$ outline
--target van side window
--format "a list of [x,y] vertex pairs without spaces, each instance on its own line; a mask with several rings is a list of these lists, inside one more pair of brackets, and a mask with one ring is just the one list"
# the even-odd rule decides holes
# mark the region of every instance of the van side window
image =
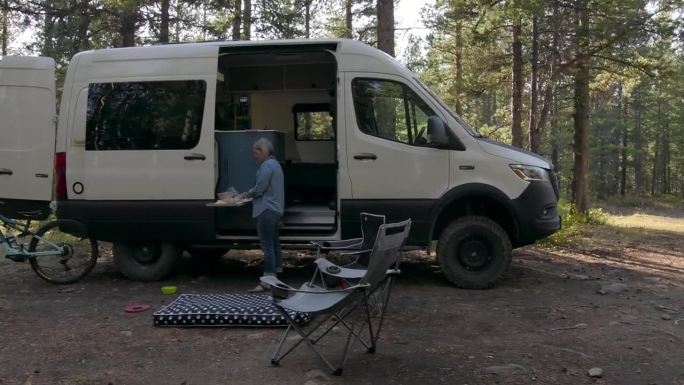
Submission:
[[178,150],[194,148],[199,141],[204,108],[206,85],[205,81],[199,80],[173,81],[124,82],[116,83],[94,83],[89,85],[86,130],[86,150],[91,151],[135,150]]
[[361,78],[357,78],[352,80],[352,93],[358,125],[359,129],[366,134],[414,145],[429,145],[427,133],[427,125],[428,117],[436,114],[412,90],[402,83],[388,80]]

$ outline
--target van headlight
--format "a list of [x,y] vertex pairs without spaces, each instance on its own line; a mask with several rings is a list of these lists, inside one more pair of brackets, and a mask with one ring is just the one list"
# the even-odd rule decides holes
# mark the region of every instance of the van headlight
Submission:
[[544,168],[534,166],[514,164],[510,166],[513,172],[520,178],[526,181],[548,181],[550,180],[548,172]]

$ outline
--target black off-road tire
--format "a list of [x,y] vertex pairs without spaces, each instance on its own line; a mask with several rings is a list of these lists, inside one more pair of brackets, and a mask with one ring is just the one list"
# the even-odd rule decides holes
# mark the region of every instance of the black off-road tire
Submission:
[[113,251],[114,263],[122,274],[129,279],[136,281],[157,281],[165,278],[171,275],[174,271],[180,259],[181,252],[177,246],[169,242],[116,242],[113,246]]
[[445,228],[439,239],[437,253],[441,269],[449,281],[457,287],[468,289],[484,289],[492,287],[509,267],[511,262],[511,242],[509,236],[499,224],[485,217],[477,216],[467,216],[455,220]]

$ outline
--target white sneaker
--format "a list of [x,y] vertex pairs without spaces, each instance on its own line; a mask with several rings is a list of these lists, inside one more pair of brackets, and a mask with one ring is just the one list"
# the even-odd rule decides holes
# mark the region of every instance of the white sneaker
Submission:
[[256,293],[263,292],[267,290],[267,288],[265,288],[263,284],[259,283],[257,286],[252,289],[248,290],[248,292],[252,293]]

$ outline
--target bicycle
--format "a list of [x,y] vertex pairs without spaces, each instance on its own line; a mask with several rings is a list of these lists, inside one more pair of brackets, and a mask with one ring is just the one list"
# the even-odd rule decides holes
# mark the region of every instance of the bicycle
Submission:
[[[34,272],[41,278],[48,282],[55,284],[67,284],[76,282],[86,276],[94,267],[99,256],[97,241],[84,235],[85,231],[84,225],[77,221],[60,219],[49,221],[38,228],[35,232],[30,229],[31,223],[30,219],[23,222],[9,218],[0,214],[0,248],[4,253],[6,258],[16,262],[29,262]],[[3,227],[15,231],[16,235],[2,233]],[[23,240],[30,237],[28,244]]]

